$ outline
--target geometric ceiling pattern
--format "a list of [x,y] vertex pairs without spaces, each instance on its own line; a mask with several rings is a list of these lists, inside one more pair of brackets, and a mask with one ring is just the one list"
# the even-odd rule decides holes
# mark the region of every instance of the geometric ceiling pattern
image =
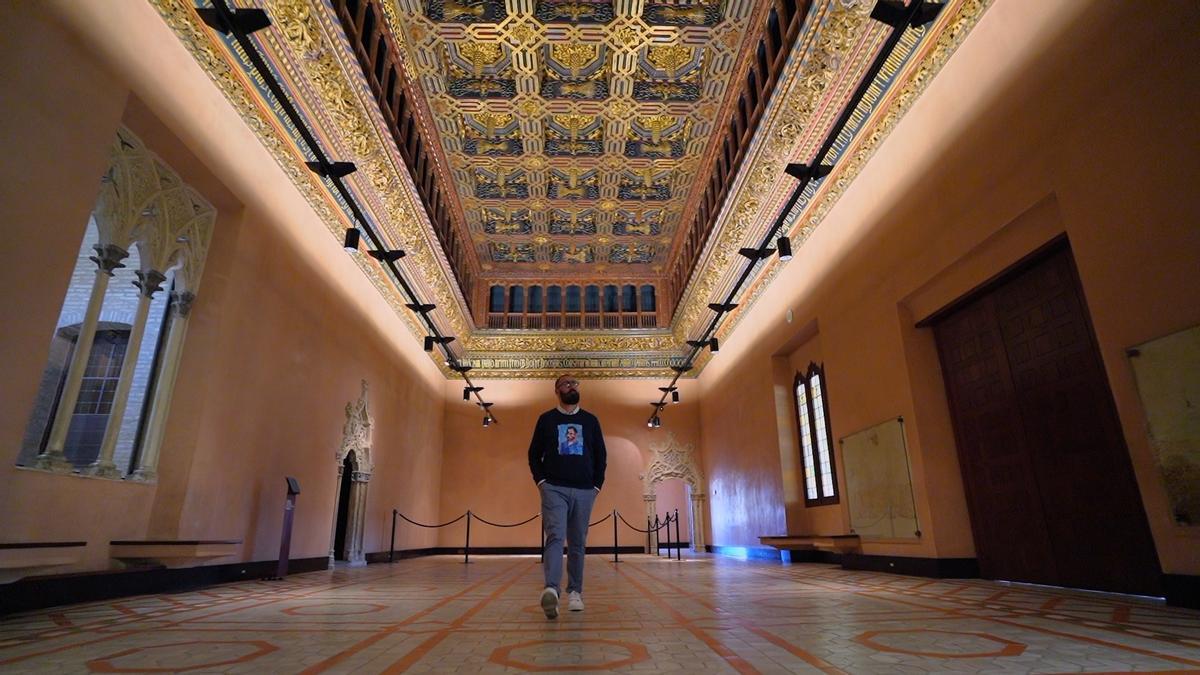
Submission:
[[[735,83],[747,77],[746,51],[770,2],[763,0],[664,3],[638,0],[384,0],[383,11],[405,72],[420,88],[422,136],[439,140],[436,160],[454,180],[453,200],[471,239],[479,279],[517,277],[528,280],[655,278],[679,251],[680,216],[694,207],[698,184],[709,177],[720,128],[728,124]],[[668,328],[653,330],[484,330],[477,327],[464,292],[330,0],[238,0],[237,7],[261,7],[272,23],[249,37],[329,157],[357,165],[344,184],[386,243],[409,253],[396,264],[420,300],[438,305],[430,315],[475,377],[541,378],[569,369],[587,377],[669,378],[713,315],[707,304],[722,299],[747,266],[737,249],[757,245],[778,216],[798,251],[985,11],[990,0],[948,0],[934,23],[906,33],[833,146],[833,173],[810,184],[789,214],[781,213],[796,181],[783,172],[787,163],[810,162],[885,40],[887,27],[869,19],[876,0],[813,0],[765,110],[681,291]],[[304,165],[311,158],[301,137],[236,41],[208,28],[196,13],[208,0],[149,0],[336,239],[355,222],[348,207],[327,183]],[[355,254],[357,265],[418,341],[426,331],[378,260]],[[772,258],[758,263],[716,336],[726,340],[783,264]],[[711,358],[706,349],[694,362],[694,374]]]
[[714,131],[725,128],[716,118],[747,43],[753,0],[684,3],[622,0],[427,0],[396,2],[389,23],[407,49],[408,77],[419,85],[430,109],[468,231],[484,279],[518,278],[544,280],[583,275],[595,279],[661,276],[666,266],[686,202],[697,194],[697,173]]

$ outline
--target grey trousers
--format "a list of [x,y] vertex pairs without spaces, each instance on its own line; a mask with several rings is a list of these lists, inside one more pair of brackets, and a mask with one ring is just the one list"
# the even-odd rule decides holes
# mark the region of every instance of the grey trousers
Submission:
[[555,486],[545,482],[539,488],[541,499],[541,515],[545,536],[543,564],[546,587],[560,588],[562,573],[562,555],[564,536],[567,542],[568,576],[567,592],[582,592],[586,540],[590,516],[597,492],[593,489],[583,489]]

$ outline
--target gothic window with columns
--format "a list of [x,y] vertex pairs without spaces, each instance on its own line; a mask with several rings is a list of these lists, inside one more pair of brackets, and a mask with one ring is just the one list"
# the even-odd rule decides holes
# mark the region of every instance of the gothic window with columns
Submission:
[[199,283],[216,214],[214,208],[128,130],[120,128],[110,149],[110,166],[101,179],[98,200],[89,219],[52,339],[49,357],[16,463],[54,472],[76,472],[104,477],[153,480],[190,308]]

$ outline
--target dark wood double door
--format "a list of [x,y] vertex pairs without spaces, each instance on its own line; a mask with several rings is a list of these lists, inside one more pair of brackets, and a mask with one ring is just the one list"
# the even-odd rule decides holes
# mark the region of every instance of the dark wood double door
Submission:
[[1069,248],[1062,242],[933,320],[954,425],[981,574],[988,578],[1143,594],[1160,595],[1160,568]]

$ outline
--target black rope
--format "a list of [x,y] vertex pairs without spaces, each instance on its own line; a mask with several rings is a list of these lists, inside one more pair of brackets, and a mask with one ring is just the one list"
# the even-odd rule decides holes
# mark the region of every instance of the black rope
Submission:
[[529,523],[541,515],[537,514],[521,522],[512,524],[502,524],[494,523],[483,518],[472,512],[472,517],[477,520],[489,525],[502,528],[508,528],[515,527]]
[[658,528],[641,529],[634,526],[628,523],[624,518],[618,511],[617,514],[618,518],[627,526],[636,531],[642,533],[649,533],[655,531],[660,530],[668,523],[661,523]]
[[466,517],[468,513],[465,513],[450,521],[437,525],[429,525],[417,522],[409,518],[403,514],[397,511],[394,512],[401,518],[410,523],[421,527],[434,529],[444,527],[453,524]]
[[610,513],[603,518],[595,522],[591,523],[589,523],[589,527],[597,525],[604,522],[610,518],[611,518],[612,514],[613,513]]

